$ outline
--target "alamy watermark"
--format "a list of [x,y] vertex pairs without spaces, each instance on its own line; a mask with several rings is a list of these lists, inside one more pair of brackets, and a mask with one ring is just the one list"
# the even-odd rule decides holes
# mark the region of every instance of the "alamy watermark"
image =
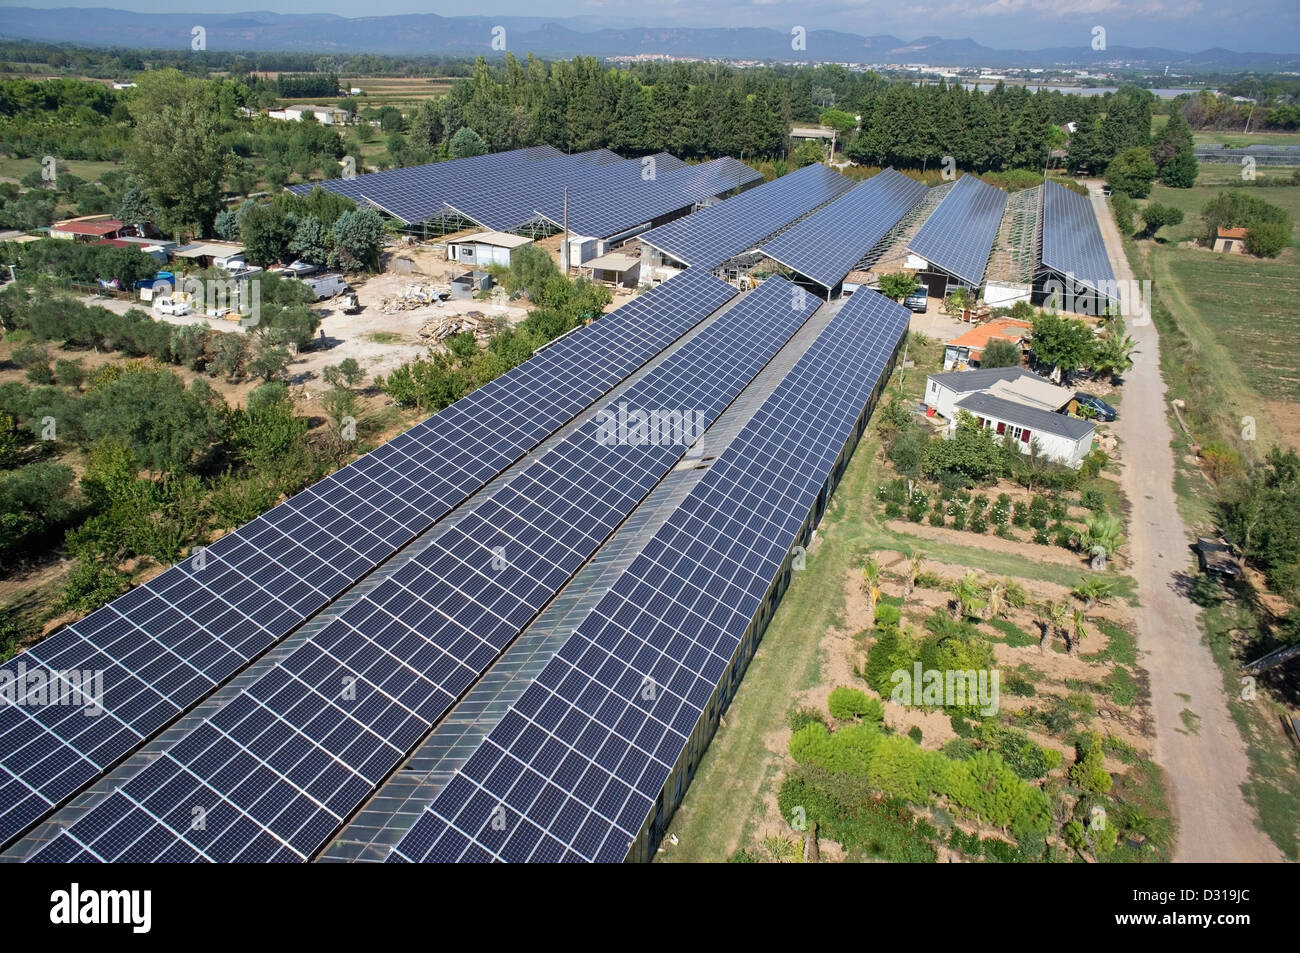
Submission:
[[9,705],[24,707],[47,707],[52,706],[81,707],[87,716],[98,716],[104,712],[104,670],[49,670],[42,666],[28,667],[26,661],[20,658],[13,670],[0,671],[0,706]]
[[1090,316],[1100,316],[1117,313],[1134,326],[1150,323],[1152,286],[1151,280],[1131,280],[1101,279],[1084,284],[1067,273],[1065,282],[1055,277],[1048,279],[1042,287],[1046,296],[1044,304],[1054,309]]
[[919,660],[910,672],[904,669],[894,671],[891,676],[894,687],[891,693],[891,701],[901,706],[959,708],[976,706],[982,716],[996,715],[999,710],[1000,686],[1000,673],[998,669],[955,670],[923,669]]
[[597,441],[604,446],[680,446],[694,444],[708,427],[704,411],[685,409],[652,409],[630,408],[626,401],[620,401],[615,407],[602,409],[594,416],[597,427]]

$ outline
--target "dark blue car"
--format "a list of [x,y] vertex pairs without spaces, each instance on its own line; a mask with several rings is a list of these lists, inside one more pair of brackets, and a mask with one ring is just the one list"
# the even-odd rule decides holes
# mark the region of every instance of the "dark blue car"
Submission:
[[1096,396],[1080,392],[1075,394],[1075,399],[1081,407],[1087,407],[1092,410],[1096,418],[1106,422],[1115,421],[1118,412],[1113,406]]

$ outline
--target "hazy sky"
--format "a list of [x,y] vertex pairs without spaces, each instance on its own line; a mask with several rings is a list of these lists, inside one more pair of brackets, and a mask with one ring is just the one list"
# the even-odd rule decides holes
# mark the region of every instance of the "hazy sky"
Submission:
[[[1158,46],[1186,50],[1225,47],[1240,51],[1300,52],[1300,4],[1295,0],[965,0],[937,0],[928,4],[910,0],[798,0],[727,0],[709,5],[695,0],[480,0],[474,4],[419,0],[387,0],[382,4],[359,3],[355,0],[225,0],[117,0],[95,6],[150,12],[228,12],[271,9],[281,13],[332,13],[348,17],[404,13],[437,13],[445,15],[522,15],[556,17],[598,17],[646,25],[791,27],[828,28],[864,34],[892,34],[908,41],[930,34],[952,38],[968,37],[994,48],[1031,48],[1088,43],[1093,25],[1105,26],[1110,46]],[[83,0],[3,0],[7,4],[37,7],[91,6]]]

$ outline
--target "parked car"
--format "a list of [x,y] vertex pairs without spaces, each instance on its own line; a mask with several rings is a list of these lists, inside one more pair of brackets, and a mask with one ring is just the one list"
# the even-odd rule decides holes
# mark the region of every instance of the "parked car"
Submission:
[[906,296],[903,302],[904,306],[908,307],[912,312],[923,313],[928,309],[928,290],[926,284],[920,283],[912,293]]
[[1075,394],[1075,399],[1080,407],[1088,407],[1097,419],[1107,422],[1113,421],[1117,418],[1118,412],[1116,408],[1094,395],[1079,392]]
[[156,312],[163,315],[182,316],[192,314],[193,310],[189,302],[178,297],[163,296],[153,301],[153,307]]

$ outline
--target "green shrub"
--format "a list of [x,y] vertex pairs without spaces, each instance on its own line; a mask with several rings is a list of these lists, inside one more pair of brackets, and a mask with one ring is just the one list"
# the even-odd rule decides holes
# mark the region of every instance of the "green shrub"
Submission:
[[859,689],[841,686],[834,689],[830,694],[828,701],[828,707],[832,716],[840,720],[849,720],[865,718],[871,721],[882,721],[884,716],[883,706],[879,700],[870,697]]
[[901,611],[898,606],[882,602],[876,606],[875,613],[875,621],[876,625],[882,628],[893,626],[897,626],[901,620]]
[[821,713],[817,708],[810,706],[795,708],[787,715],[787,723],[792,732],[797,732],[808,725],[817,724],[825,728],[825,721]]
[[1090,488],[1082,491],[1080,499],[1081,505],[1086,508],[1095,513],[1105,513],[1107,508],[1105,498],[1100,490]]
[[915,725],[908,729],[907,735],[912,741],[919,745],[923,739],[923,734],[922,729],[918,726]]
[[982,515],[977,515],[971,518],[968,529],[972,532],[982,534],[987,530],[988,524],[986,518]]
[[1024,528],[1029,527],[1030,515],[1029,509],[1024,502],[1017,501],[1013,507],[1012,523],[1017,527]]
[[945,526],[945,515],[940,504],[936,504],[929,514],[928,521],[931,526],[940,527]]

